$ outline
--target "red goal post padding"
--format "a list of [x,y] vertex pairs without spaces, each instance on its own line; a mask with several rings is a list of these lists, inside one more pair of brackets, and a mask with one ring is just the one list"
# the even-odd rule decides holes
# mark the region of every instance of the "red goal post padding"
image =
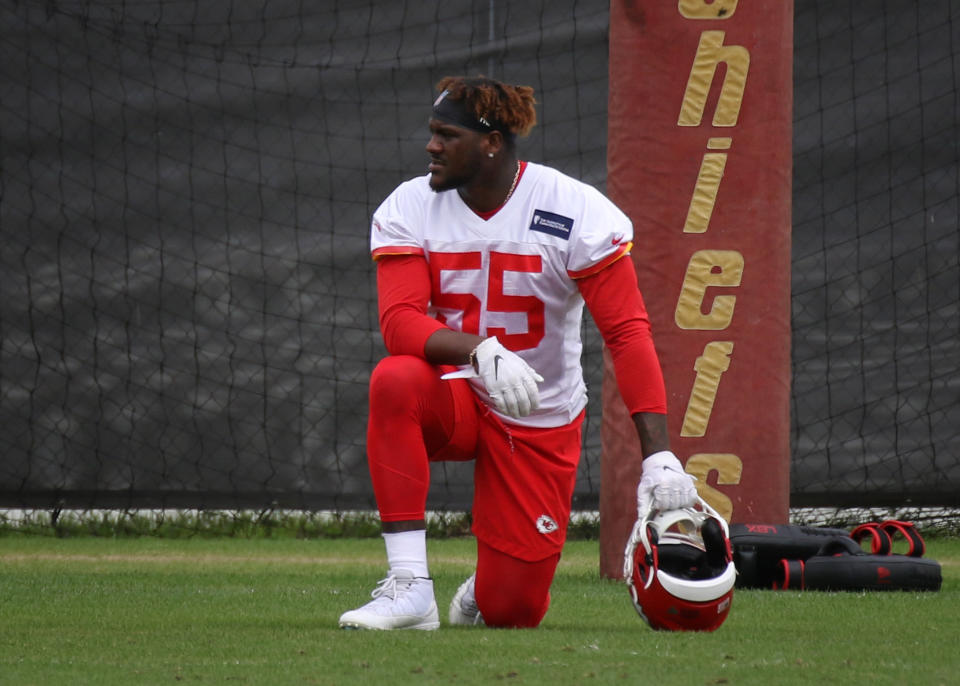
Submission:
[[[701,495],[730,521],[787,521],[789,498],[791,140],[793,3],[789,0],[612,0],[610,18],[610,73],[607,194],[632,218],[635,228],[633,259],[651,319],[667,387],[671,444],[687,470],[697,477]],[[639,440],[618,394],[609,356],[605,355],[601,523],[601,575],[621,577],[623,547],[636,516],[635,488],[640,475]]]

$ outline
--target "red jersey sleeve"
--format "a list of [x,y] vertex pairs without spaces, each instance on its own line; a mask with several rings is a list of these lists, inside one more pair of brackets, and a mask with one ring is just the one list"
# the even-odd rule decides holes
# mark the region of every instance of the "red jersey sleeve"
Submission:
[[427,307],[430,300],[431,284],[428,265],[423,255],[381,255],[377,261],[377,280],[379,323],[386,348],[391,355],[408,354],[424,358],[424,346],[428,338],[436,331],[447,327],[427,314]]
[[631,259],[619,259],[605,268],[577,281],[580,292],[611,354],[620,393],[630,413],[649,412],[663,414],[667,412],[665,387],[661,369],[653,341],[649,319],[638,285]]

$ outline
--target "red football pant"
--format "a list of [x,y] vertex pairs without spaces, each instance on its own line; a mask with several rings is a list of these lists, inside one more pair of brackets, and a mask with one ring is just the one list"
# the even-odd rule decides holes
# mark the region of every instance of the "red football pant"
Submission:
[[478,435],[475,403],[472,392],[464,380],[444,381],[438,368],[415,356],[398,355],[384,358],[373,371],[370,381],[367,438],[368,463],[381,520],[386,522],[419,520],[424,518],[430,479],[430,460],[473,460]]
[[540,561],[527,562],[500,552],[478,539],[478,556],[475,591],[477,604],[485,624],[492,627],[531,628],[538,626],[546,613],[550,602],[550,588],[560,556],[559,552]]
[[[475,481],[474,526],[478,541],[477,604],[487,626],[537,627],[549,605],[549,592],[565,535],[580,446],[580,421],[558,429],[507,428],[481,408],[466,380],[440,380],[443,370],[415,356],[397,355],[383,359],[371,375],[367,440],[369,469],[382,522],[423,520],[429,487],[431,461],[478,459]],[[543,526],[543,515],[548,515],[551,526]]]

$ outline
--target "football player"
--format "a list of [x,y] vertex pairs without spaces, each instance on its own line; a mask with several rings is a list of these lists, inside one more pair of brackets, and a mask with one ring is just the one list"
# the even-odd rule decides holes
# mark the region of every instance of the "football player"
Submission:
[[536,627],[549,607],[550,588],[565,538],[581,447],[581,431],[587,395],[580,364],[582,312],[586,304],[612,356],[620,392],[638,430],[644,463],[637,497],[641,508],[675,509],[695,502],[696,488],[668,444],[664,382],[630,254],[634,234],[630,220],[596,189],[549,167],[517,158],[516,138],[527,135],[536,122],[534,90],[482,77],[447,77],[440,81],[429,124],[429,173],[400,184],[372,215],[371,255],[376,262],[380,326],[389,355],[377,365],[370,378],[367,444],[369,469],[381,520],[389,571],[373,592],[373,601],[341,615],[340,627],[367,629],[437,629],[439,617],[426,555],[425,511],[432,460],[474,460],[473,530],[477,541],[477,570],[461,586],[449,607],[449,622],[504,627]]

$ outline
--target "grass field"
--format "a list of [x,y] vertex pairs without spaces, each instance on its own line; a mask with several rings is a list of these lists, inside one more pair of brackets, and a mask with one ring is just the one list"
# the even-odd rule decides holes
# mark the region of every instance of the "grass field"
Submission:
[[446,626],[445,614],[452,593],[471,569],[474,544],[470,537],[430,541],[431,562],[444,624],[438,632],[348,632],[337,629],[338,614],[364,602],[385,568],[379,539],[270,540],[228,539],[192,540],[75,538],[9,536],[0,538],[0,684],[492,684],[750,684],[951,684],[960,682],[960,539],[928,539],[928,556],[942,563],[944,583],[940,593],[844,593],[737,591],[729,620],[713,634],[670,634],[650,631],[634,612],[623,584],[598,578],[596,541],[569,542],[553,588],[553,605],[537,630],[501,630]]

